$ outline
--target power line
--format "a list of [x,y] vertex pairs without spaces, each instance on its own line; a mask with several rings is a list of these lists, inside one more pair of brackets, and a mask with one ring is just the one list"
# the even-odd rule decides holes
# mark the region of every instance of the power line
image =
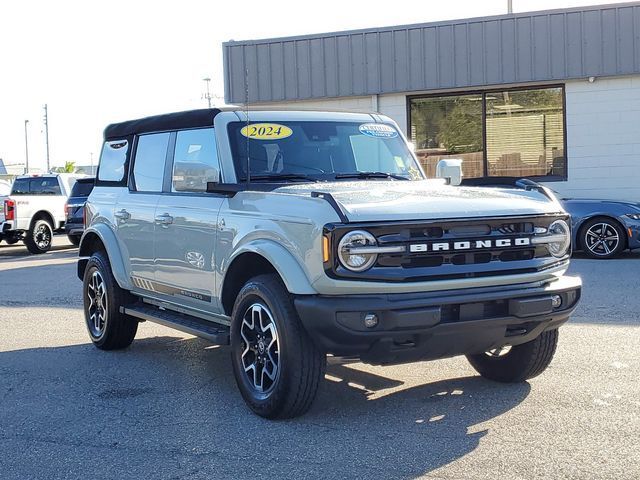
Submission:
[[45,130],[46,152],[46,165],[47,163],[46,171],[49,172],[50,170],[50,162],[49,143],[49,139],[48,116],[48,106],[46,103],[43,108],[44,108],[44,122]]

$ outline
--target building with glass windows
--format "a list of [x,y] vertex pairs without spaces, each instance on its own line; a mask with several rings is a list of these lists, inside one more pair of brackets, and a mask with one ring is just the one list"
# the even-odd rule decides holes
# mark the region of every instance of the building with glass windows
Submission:
[[375,111],[392,117],[410,139],[427,174],[433,177],[437,161],[445,157],[462,158],[465,177],[502,176],[525,176],[547,184],[565,196],[614,198],[640,201],[640,2],[566,9],[274,39],[226,42],[224,48],[225,102],[263,106]]

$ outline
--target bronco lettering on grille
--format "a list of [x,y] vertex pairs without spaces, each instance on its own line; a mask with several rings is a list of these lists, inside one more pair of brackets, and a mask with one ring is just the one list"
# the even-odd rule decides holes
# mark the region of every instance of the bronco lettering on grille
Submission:
[[527,246],[531,245],[531,239],[528,237],[522,237],[518,238],[509,238],[478,240],[446,242],[439,242],[415,244],[410,245],[410,253],[428,252],[455,251],[477,249],[481,249],[502,248]]

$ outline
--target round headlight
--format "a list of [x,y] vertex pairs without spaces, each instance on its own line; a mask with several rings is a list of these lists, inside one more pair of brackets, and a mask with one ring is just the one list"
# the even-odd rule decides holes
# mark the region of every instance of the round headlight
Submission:
[[548,227],[548,234],[557,238],[557,240],[547,244],[547,247],[550,253],[555,257],[562,257],[567,254],[570,246],[571,238],[569,225],[563,220],[556,220]]
[[338,247],[338,254],[341,264],[346,268],[352,271],[359,272],[363,271],[374,265],[377,259],[377,254],[374,253],[358,252],[358,249],[365,247],[375,247],[377,244],[375,237],[369,232],[362,230],[355,230],[346,234],[340,241]]

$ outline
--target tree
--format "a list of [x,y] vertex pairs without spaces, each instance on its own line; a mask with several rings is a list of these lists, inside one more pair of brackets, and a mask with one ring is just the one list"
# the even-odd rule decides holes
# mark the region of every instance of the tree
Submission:
[[75,166],[75,162],[67,161],[64,166],[65,167],[57,167],[51,170],[54,172],[59,173],[75,173],[76,169]]

